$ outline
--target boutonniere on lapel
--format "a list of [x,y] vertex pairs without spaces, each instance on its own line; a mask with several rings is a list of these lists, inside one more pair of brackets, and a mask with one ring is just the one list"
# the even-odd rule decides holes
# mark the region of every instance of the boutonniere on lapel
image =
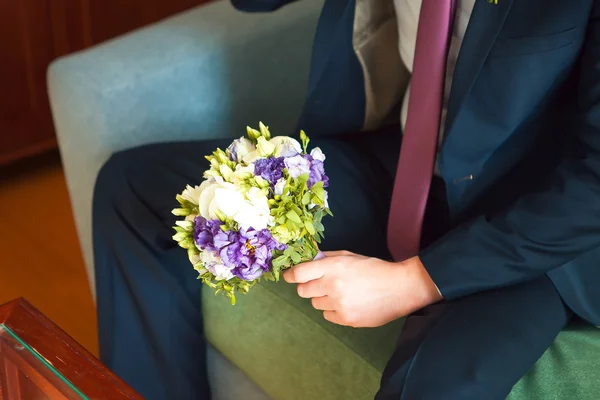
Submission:
[[488,0],[489,3],[494,4],[498,4],[499,0]]

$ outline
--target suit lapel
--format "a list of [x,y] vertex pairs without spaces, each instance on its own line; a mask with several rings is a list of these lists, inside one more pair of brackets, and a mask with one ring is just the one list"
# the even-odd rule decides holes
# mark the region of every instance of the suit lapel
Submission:
[[449,99],[445,131],[449,134],[459,110],[470,91],[498,35],[515,0],[499,0],[497,4],[490,3],[486,0],[477,0],[470,18],[465,36],[462,43],[454,73],[453,81]]

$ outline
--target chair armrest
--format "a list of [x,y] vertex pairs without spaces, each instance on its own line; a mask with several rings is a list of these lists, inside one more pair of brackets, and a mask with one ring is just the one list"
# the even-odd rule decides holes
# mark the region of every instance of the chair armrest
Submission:
[[307,85],[311,45],[322,0],[305,0],[271,14],[246,14],[235,10],[227,1],[220,1],[194,9],[88,50],[59,59],[50,66],[48,73],[49,93],[56,131],[77,227],[91,285],[94,287],[93,262],[91,244],[91,202],[95,178],[102,164],[116,151],[152,142],[240,136],[245,133],[245,125],[256,125],[261,119],[277,133],[290,134],[297,121]]

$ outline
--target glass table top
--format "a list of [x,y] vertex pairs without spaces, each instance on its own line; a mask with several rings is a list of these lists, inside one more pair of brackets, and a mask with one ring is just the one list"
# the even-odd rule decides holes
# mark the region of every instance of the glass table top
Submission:
[[7,399],[34,400],[57,399],[87,399],[87,397],[70,382],[41,355],[25,342],[6,325],[0,323],[0,398]]

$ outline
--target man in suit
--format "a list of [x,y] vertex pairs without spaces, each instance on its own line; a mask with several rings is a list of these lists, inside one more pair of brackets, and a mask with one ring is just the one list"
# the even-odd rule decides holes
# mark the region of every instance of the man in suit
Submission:
[[[325,3],[315,39],[309,90],[299,126],[314,137],[327,156],[326,166],[330,181],[330,205],[336,217],[325,222],[327,258],[292,268],[284,275],[330,322],[358,327],[377,326],[408,315],[399,344],[384,373],[378,399],[461,399],[504,398],[574,315],[600,326],[600,266],[600,2],[592,0],[394,0],[329,0]],[[206,378],[199,287],[184,253],[171,241],[173,195],[189,182],[199,182],[206,165],[200,158],[227,141],[150,145],[114,155],[99,174],[94,202],[94,229],[101,359],[148,398],[209,398]],[[232,0],[235,6],[246,11],[273,11],[290,0]]]

